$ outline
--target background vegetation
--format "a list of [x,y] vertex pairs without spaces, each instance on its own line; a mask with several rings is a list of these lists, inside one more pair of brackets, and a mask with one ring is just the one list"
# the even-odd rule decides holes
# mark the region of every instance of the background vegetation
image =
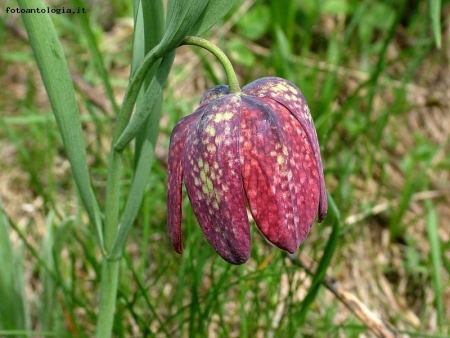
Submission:
[[[335,221],[340,223],[337,246],[327,272],[378,316],[393,325],[401,335],[424,337],[444,337],[450,334],[450,163],[449,156],[450,112],[449,108],[450,84],[450,2],[444,0],[440,11],[442,40],[439,50],[431,14],[434,1],[419,1],[293,0],[245,0],[206,35],[231,57],[243,85],[265,75],[280,75],[298,84],[309,102],[319,136],[328,189],[340,212],[340,220],[329,216],[322,224],[314,226],[307,241],[301,246],[301,254],[318,262],[322,257]],[[116,337],[189,336],[229,337],[372,336],[367,327],[332,294],[322,287],[314,294],[310,277],[283,254],[266,243],[253,225],[253,252],[246,266],[231,266],[218,257],[203,237],[188,202],[184,198],[184,255],[174,254],[166,230],[165,184],[167,147],[171,129],[178,120],[194,110],[204,90],[225,80],[220,64],[202,50],[180,47],[164,93],[163,112],[156,155],[147,192],[123,259],[114,330]],[[55,122],[19,15],[3,13],[6,6],[16,7],[15,1],[2,1],[0,9],[0,336],[15,335],[23,336],[92,337],[99,297],[100,255],[92,228],[81,207]],[[101,191],[105,186],[107,152],[114,119],[114,112],[93,61],[91,45],[82,30],[79,16],[53,15],[77,88],[93,184]],[[86,1],[89,20],[109,74],[117,102],[122,100],[130,70],[133,26],[131,1]],[[126,187],[131,178],[131,149],[127,152],[123,181]],[[74,7],[75,2],[53,1],[53,7]]]

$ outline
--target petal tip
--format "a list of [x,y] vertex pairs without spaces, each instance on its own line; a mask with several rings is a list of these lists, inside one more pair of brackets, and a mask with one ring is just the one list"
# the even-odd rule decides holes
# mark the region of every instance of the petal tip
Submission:
[[318,223],[321,223],[326,217],[327,213],[326,209],[325,211],[319,213],[318,219]]
[[247,262],[250,257],[250,250],[248,250],[248,252],[241,253],[237,252],[234,252],[228,255],[223,255],[219,253],[220,256],[226,261],[231,264],[236,265],[241,265]]
[[180,245],[175,245],[177,244],[172,243],[174,249],[177,253],[181,255],[183,253],[183,249],[180,243]]
[[325,218],[327,214],[328,207],[327,192],[326,194],[325,184],[323,183],[321,194],[319,202],[318,215],[318,222],[321,223]]

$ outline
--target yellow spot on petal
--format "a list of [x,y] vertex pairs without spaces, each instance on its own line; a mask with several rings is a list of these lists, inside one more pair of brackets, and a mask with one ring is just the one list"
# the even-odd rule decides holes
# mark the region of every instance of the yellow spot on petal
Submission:
[[[208,176],[207,169],[207,167],[209,171],[209,165],[207,164],[206,163],[204,168],[200,173],[200,178],[201,182],[197,182],[201,185],[202,192],[204,193],[204,198],[206,199],[207,203],[211,205],[212,204],[217,204],[217,208],[220,202],[220,198],[216,193],[214,187],[213,181],[216,177],[216,173],[213,171],[211,171]],[[194,184],[196,184],[197,180],[194,180]]]
[[231,112],[226,112],[224,113],[217,113],[214,117],[214,121],[215,123],[219,123],[225,121],[227,121],[231,119],[233,115]]
[[203,182],[206,182],[207,179],[205,171],[202,170],[200,173],[200,177]]
[[287,91],[288,89],[288,87],[283,83],[277,83],[273,88],[274,90],[279,92],[282,91]]
[[216,131],[213,125],[209,124],[206,128],[205,130],[209,135],[214,137],[216,133]]
[[223,115],[224,120],[228,120],[227,121],[231,119],[233,114],[231,112],[227,112],[223,114]]
[[278,155],[277,158],[277,163],[280,165],[282,165],[285,161],[284,157],[282,155]]
[[208,191],[210,194],[213,193],[213,184],[211,180],[212,179],[207,178],[206,183]]
[[290,85],[288,88],[290,89],[288,90],[295,94],[299,93],[298,92],[298,90],[294,87]]
[[216,151],[216,146],[213,144],[208,144],[207,147],[208,152],[213,153]]
[[213,208],[217,210],[219,210],[219,205],[217,201],[214,201],[213,204]]

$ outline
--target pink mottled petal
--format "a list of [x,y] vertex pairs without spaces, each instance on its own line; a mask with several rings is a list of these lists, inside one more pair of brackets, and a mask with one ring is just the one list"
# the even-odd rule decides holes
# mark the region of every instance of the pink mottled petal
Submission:
[[319,215],[318,219],[320,223],[325,218],[327,210],[327,200],[325,182],[323,174],[323,169],[318,140],[316,132],[309,108],[303,95],[298,87],[291,82],[281,78],[273,77],[264,77],[253,82],[247,85],[243,88],[243,93],[256,97],[263,97],[272,99],[284,105],[298,120],[301,124],[313,148],[314,156],[318,165],[318,170],[320,178],[320,200],[318,208]]
[[241,153],[242,173],[244,185],[251,212],[259,229],[269,241],[278,247],[292,253],[296,251],[307,235],[314,221],[319,201],[319,177],[313,151],[306,134],[299,122],[284,106],[273,100],[263,98],[259,99],[243,96],[241,127]]
[[182,156],[184,149],[186,135],[191,125],[198,120],[203,112],[203,108],[179,121],[174,128],[171,136],[168,159],[167,195],[168,218],[167,223],[169,232],[174,249],[181,254],[182,252],[181,229],[181,224],[182,212],[181,208],[182,194],[182,178],[183,174],[182,169]]
[[239,160],[240,97],[236,95],[228,95],[214,101],[208,105],[202,118],[190,128],[186,142],[183,161],[184,181],[193,209],[206,238],[220,256],[230,263],[241,264],[248,260],[251,249],[251,241]]

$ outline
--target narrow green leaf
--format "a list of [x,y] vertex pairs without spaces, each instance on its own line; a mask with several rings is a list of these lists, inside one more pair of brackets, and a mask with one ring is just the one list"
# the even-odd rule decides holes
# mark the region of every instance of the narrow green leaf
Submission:
[[[159,129],[159,123],[161,114],[162,94],[161,92],[153,105],[153,109],[148,117],[145,130],[146,139],[142,146],[141,153],[146,155],[139,157],[135,170],[130,191],[120,223],[120,227],[111,254],[113,257],[120,254],[122,251],[129,233],[135,220],[142,202],[153,160],[154,155],[154,151]],[[162,87],[165,83],[160,81],[166,79],[174,58],[176,52],[172,52],[162,63],[167,72],[166,74],[160,74],[162,78],[156,79],[157,85]],[[150,91],[155,88],[151,85],[144,95],[144,98],[150,97]],[[143,100],[141,107],[142,110],[149,108]]]
[[444,308],[444,291],[442,277],[442,272],[441,245],[439,237],[438,228],[439,228],[437,216],[435,209],[430,201],[426,200],[427,218],[426,226],[430,249],[431,260],[433,269],[432,274],[433,291],[434,291],[437,316],[439,330],[441,334],[444,323],[445,306]]
[[[419,156],[418,149],[411,150],[410,154],[405,157],[404,161],[406,182],[405,182],[402,190],[400,204],[396,207],[396,211],[393,215],[389,224],[391,240],[395,239],[402,234],[404,226],[402,223],[402,219],[409,206],[413,194],[418,191],[425,181],[428,170],[432,164],[435,157],[439,153],[439,148],[435,149],[432,149],[423,156]],[[421,170],[416,173],[418,167]]]
[[272,15],[272,19],[275,25],[280,27],[285,35],[288,41],[292,44],[292,39],[295,32],[296,22],[295,24],[297,11],[296,8],[298,2],[295,0],[269,0]]
[[188,35],[197,36],[201,35],[207,31],[215,24],[225,16],[240,0],[214,1],[209,1],[202,13],[194,25],[189,31]]
[[[135,72],[141,64],[146,55],[159,43],[163,36],[165,31],[164,18],[164,8],[161,0],[146,1],[136,0],[135,3],[135,15],[134,20],[135,24],[134,28],[133,43],[132,65],[131,75],[134,75]],[[146,76],[151,80],[152,77],[150,73]]]
[[[72,290],[67,287],[63,281],[62,276],[54,271],[53,267],[48,266],[48,262],[42,258],[42,256],[37,248],[33,246],[29,241],[28,243],[29,236],[21,229],[20,229],[16,223],[9,220],[9,224],[12,230],[17,234],[31,256],[35,260],[37,265],[40,267],[41,271],[45,270],[49,276],[55,283],[61,291],[64,298],[71,297],[73,296]],[[18,269],[18,273],[14,280],[19,283],[23,280],[22,273],[22,269]],[[68,309],[73,317],[73,308]],[[14,263],[18,266],[22,265],[16,260]],[[19,287],[25,291],[25,285]],[[28,319],[29,317],[28,312],[28,308],[26,308]],[[21,299],[26,299],[24,294]],[[74,326],[78,327],[77,322]],[[0,336],[4,335],[4,333],[1,333]],[[63,222],[60,226],[64,226]],[[71,220],[69,218],[67,221]],[[28,327],[32,325],[27,325]],[[31,334],[35,332],[30,332]],[[17,299],[14,300],[17,302]],[[32,335],[33,337],[36,335]]]
[[[111,256],[120,255],[122,251],[129,233],[138,213],[144,195],[154,156],[154,144],[148,137],[143,145],[141,152],[146,156],[140,156],[137,163],[133,177],[130,191],[123,214],[120,220],[120,226],[112,249]],[[146,131],[150,133],[152,132],[149,130],[159,126],[159,114],[151,114],[146,127]],[[154,112],[157,112],[161,110],[162,99],[161,97],[156,101]]]
[[[103,57],[98,47],[98,44],[92,31],[89,21],[88,17],[85,13],[81,13],[77,16],[81,23],[81,27],[87,40],[89,48],[93,58],[94,63],[101,78],[107,94],[109,101],[110,101],[115,113],[118,114],[119,108],[116,102],[111,84],[106,69],[104,62]],[[81,0],[71,0],[75,7],[82,8],[86,8],[85,3]]]
[[168,16],[167,29],[160,43],[147,54],[133,76],[127,89],[122,107],[118,117],[113,139],[113,144],[115,144],[127,125],[137,98],[141,87],[150,68],[160,59],[165,56],[179,46],[189,30],[194,24],[202,12],[209,0],[195,0],[185,1],[173,0],[168,3],[169,14]]
[[153,79],[147,91],[146,91],[138,105],[136,112],[124,131],[115,145],[115,149],[118,151],[122,151],[129,142],[135,137],[137,133],[143,126],[150,113],[154,111],[154,107],[159,98],[161,97],[164,84],[165,84],[173,62],[174,52],[171,55],[163,59],[163,61],[157,71],[156,75]]
[[30,327],[30,320],[28,310],[26,304],[25,285],[22,270],[22,253],[17,250],[14,250],[9,239],[10,233],[8,219],[4,212],[2,204],[0,199],[0,291],[0,329],[17,330],[28,330]]
[[166,33],[161,41],[160,46],[165,55],[180,45],[181,41],[186,37],[203,12],[209,1],[210,0],[173,0],[169,1],[168,8],[169,12],[168,15],[167,28]]
[[[164,21],[164,9],[161,1],[144,1],[136,0],[135,6],[136,4],[134,22],[135,20],[133,39],[133,48],[131,68],[131,76],[133,76],[143,61],[145,57],[161,40],[165,30]],[[150,68],[145,77],[144,84],[144,90],[147,88],[157,69],[157,63]]]
[[441,10],[441,0],[430,0],[430,14],[432,25],[433,36],[437,47],[440,49],[441,47],[441,22],[440,18]]
[[96,333],[95,337],[98,338],[113,337],[112,331],[114,320],[114,314],[116,306],[116,298],[118,290],[118,286],[120,266],[120,260],[111,261],[103,258],[102,265],[102,273],[101,271],[102,281],[100,295],[99,315],[97,319],[96,329]]
[[[103,245],[102,228],[99,208],[91,187],[82,129],[72,81],[65,58],[63,50],[49,15],[42,13],[38,15],[23,13],[22,16],[35,57],[60,131],[62,136],[63,142],[81,198],[89,216],[90,220],[95,227],[101,245]],[[23,9],[45,8],[43,0],[18,0],[19,6]]]
[[291,80],[294,80],[292,73],[296,73],[292,69],[292,64],[290,61],[290,55],[292,55],[291,51],[291,47],[287,38],[280,26],[276,24],[274,28],[275,33],[276,47],[275,52],[275,56],[277,60],[277,69],[281,74],[284,77]]
[[[137,70],[145,57],[161,40],[165,31],[165,19],[164,6],[161,0],[157,0],[153,1],[137,1],[138,8],[135,9],[135,25],[133,45],[132,74],[133,76],[135,70]],[[145,77],[143,85],[140,91],[140,97],[137,101],[145,100],[144,93],[147,89],[155,75],[160,63],[156,62],[150,69]],[[141,128],[139,133],[138,131],[135,138],[135,156],[134,165],[135,167],[141,152],[142,145],[145,141],[146,135],[143,134],[146,128]]]
[[[56,301],[56,286],[52,275],[41,265],[39,273],[40,280],[42,283],[43,290],[42,295],[41,305],[39,313],[40,323],[43,330],[50,331],[54,329],[54,321],[56,317],[55,314],[59,308]],[[48,215],[46,221],[46,226],[41,253],[42,260],[46,262],[46,267],[52,269],[53,272],[55,264],[53,255],[54,243],[54,228],[53,223],[55,214],[52,210]],[[62,316],[62,313],[58,314]]]
[[162,54],[160,45],[158,45],[149,52],[144,59],[138,69],[134,74],[127,88],[124,99],[121,109],[117,118],[116,125],[114,131],[112,145],[116,143],[118,139],[125,129],[129,121],[141,87],[150,68],[160,59]]
[[249,337],[249,325],[248,321],[249,321],[246,308],[247,304],[246,301],[249,293],[248,286],[249,284],[246,278],[246,267],[242,265],[238,267],[238,272],[240,276],[239,281],[239,296],[240,304],[239,313],[240,317],[239,321],[240,327],[240,333],[241,337]]
[[[106,254],[110,256],[110,250],[115,242],[118,229],[120,198],[120,190],[121,186],[120,182],[122,166],[122,153],[113,149],[110,154],[108,161],[107,177],[106,184],[106,193],[104,231],[104,246]],[[134,107],[144,81],[148,72],[155,63],[161,58],[162,52],[161,46],[159,45],[154,48],[146,55],[141,64],[133,76],[127,88],[122,106],[117,117],[116,123],[113,135],[111,147],[113,148],[118,139],[125,129],[128,124]],[[110,324],[110,317],[105,320],[105,326]]]
[[[114,131],[112,142],[113,147],[128,124],[135,104],[141,90],[142,85],[147,78],[149,71],[159,60],[162,56],[163,52],[160,44],[154,48],[141,60],[140,56],[141,51],[136,44],[143,41],[135,41],[136,48],[135,52],[138,54],[134,60],[135,64],[133,66],[137,68],[132,77],[127,89],[121,109],[119,113]],[[122,154],[114,149],[109,156],[106,190],[105,217],[105,244],[106,250],[109,254],[117,235],[119,218],[120,181],[122,162]],[[136,20],[139,21],[140,12],[144,10],[140,7],[141,3],[135,2],[139,7],[135,9]],[[143,29],[144,20],[140,25],[139,32],[141,39],[145,39]],[[148,43],[153,43],[156,41],[149,38]],[[154,26],[155,28],[162,29],[158,26]]]
[[311,285],[305,298],[302,303],[302,307],[299,314],[298,324],[300,328],[305,321],[309,308],[316,297],[320,288],[322,282],[326,274],[326,271],[330,263],[338,243],[341,219],[339,210],[332,197],[329,193],[328,195],[329,213],[333,216],[332,225],[332,231],[329,238],[322,257],[314,276]]

